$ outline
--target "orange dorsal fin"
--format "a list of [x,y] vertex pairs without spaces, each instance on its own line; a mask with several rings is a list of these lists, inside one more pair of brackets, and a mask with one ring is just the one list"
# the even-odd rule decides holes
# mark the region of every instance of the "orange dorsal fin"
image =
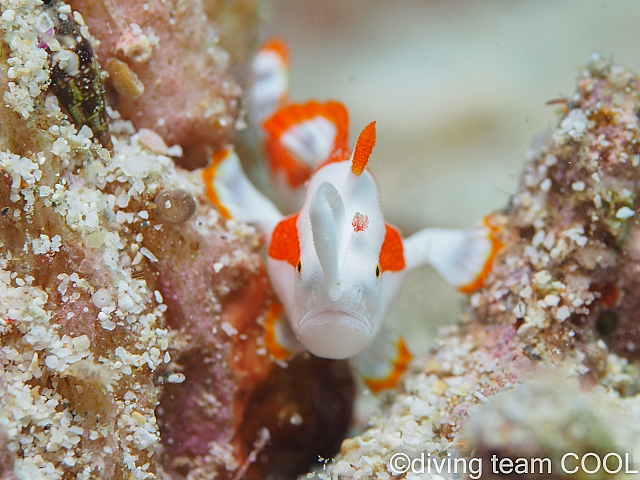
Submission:
[[332,123],[336,128],[336,140],[346,142],[348,135],[348,113],[343,104],[333,101],[329,101],[325,103],[320,103],[314,100],[304,103],[292,103],[278,110],[262,124],[268,136],[278,139],[283,135],[292,127],[305,121],[311,120],[315,117],[323,117]]
[[376,121],[372,122],[363,129],[358,138],[355,146],[352,158],[352,170],[355,175],[358,176],[363,172],[367,165],[371,154],[375,145],[376,139],[376,128],[375,130]]
[[288,152],[288,150],[278,140],[270,139],[266,139],[264,147],[271,169],[275,172],[282,172],[284,175],[288,184],[292,187],[299,187],[303,185],[311,175],[313,171],[307,164],[301,162]]
[[292,103],[278,110],[262,124],[266,134],[265,148],[272,170],[284,173],[290,185],[295,187],[302,185],[316,168],[326,163],[345,160],[349,156],[348,145],[348,112],[342,103],[331,101],[321,103],[314,100],[304,103]]
[[394,227],[388,224],[385,224],[386,231],[384,240],[381,249],[379,257],[379,265],[381,272],[388,271],[400,271],[405,268],[404,247],[402,237],[399,231]]
[[295,268],[300,260],[300,248],[297,224],[299,213],[285,218],[277,224],[272,234],[270,244],[268,250],[268,255],[275,260],[283,260],[289,263]]

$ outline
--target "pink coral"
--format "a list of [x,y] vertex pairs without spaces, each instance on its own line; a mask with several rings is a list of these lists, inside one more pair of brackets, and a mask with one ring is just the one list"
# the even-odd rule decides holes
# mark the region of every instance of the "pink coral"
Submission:
[[[160,134],[168,145],[179,144],[186,154],[181,161],[183,166],[190,168],[205,165],[208,161],[208,150],[219,148],[234,131],[240,104],[241,88],[228,69],[228,53],[219,47],[218,26],[208,18],[201,2],[148,2],[75,0],[69,3],[82,13],[92,35],[100,40],[100,46],[96,51],[103,68],[109,58],[116,57],[125,62],[144,86],[144,93],[134,101],[121,96],[114,105],[122,116],[132,121],[137,128],[149,128]],[[247,8],[241,18],[251,26],[253,11]],[[237,32],[241,36],[253,30],[245,29]]]

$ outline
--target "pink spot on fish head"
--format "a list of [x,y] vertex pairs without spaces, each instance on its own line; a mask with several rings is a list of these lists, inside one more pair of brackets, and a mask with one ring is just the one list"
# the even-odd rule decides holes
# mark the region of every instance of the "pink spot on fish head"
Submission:
[[360,213],[356,212],[351,223],[355,233],[359,232],[364,231],[368,228],[369,222],[368,216]]

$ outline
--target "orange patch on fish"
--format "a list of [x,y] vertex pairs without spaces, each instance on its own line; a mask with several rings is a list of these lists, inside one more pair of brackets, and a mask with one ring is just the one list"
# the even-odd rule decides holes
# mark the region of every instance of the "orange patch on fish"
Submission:
[[276,54],[282,61],[284,65],[289,65],[289,54],[288,49],[285,43],[282,39],[278,38],[271,38],[262,45],[259,52],[272,52]]
[[386,231],[384,240],[381,249],[379,257],[379,266],[381,271],[400,271],[405,268],[404,249],[401,233],[396,228],[388,224],[385,224]]
[[288,184],[292,187],[300,187],[310,176],[313,170],[308,166],[300,162],[291,156],[286,147],[281,144],[278,140],[273,140],[269,139],[265,141],[265,148],[267,156],[270,161],[272,169],[277,172],[279,171],[284,172]]
[[299,214],[297,214],[284,218],[281,222],[277,224],[272,234],[271,241],[268,250],[268,255],[275,260],[284,260],[295,268],[300,260],[300,246],[297,225]]

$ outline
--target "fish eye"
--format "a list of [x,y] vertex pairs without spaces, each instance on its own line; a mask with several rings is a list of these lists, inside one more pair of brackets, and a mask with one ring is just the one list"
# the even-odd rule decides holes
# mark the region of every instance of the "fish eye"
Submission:
[[297,266],[297,272],[300,273],[301,271],[301,262],[299,259]]
[[376,267],[376,277],[379,277],[380,275],[380,269],[378,264]]

